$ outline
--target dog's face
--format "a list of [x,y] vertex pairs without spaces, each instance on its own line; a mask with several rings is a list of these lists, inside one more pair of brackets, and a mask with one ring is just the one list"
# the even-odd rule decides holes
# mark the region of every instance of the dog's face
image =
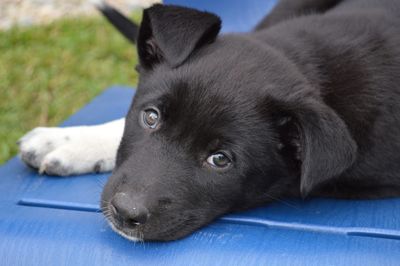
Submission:
[[[323,170],[330,177],[343,170],[352,159],[355,148],[341,120],[328,108],[318,103],[318,98],[307,87],[307,83],[287,60],[272,50],[262,49],[258,43],[249,41],[247,37],[233,36],[217,37],[220,26],[220,19],[212,14],[177,7],[157,5],[145,11],[138,42],[140,80],[137,93],[127,117],[123,138],[118,152],[116,169],[103,190],[102,206],[112,226],[117,232],[130,239],[161,240],[172,240],[185,236],[219,216],[230,211],[248,208],[283,196],[305,194],[328,177],[319,177]],[[345,147],[337,149],[327,157],[322,152],[338,138]],[[291,92],[302,100],[294,105]],[[322,170],[316,165],[322,161],[327,163]],[[322,139],[318,134],[326,134]]]

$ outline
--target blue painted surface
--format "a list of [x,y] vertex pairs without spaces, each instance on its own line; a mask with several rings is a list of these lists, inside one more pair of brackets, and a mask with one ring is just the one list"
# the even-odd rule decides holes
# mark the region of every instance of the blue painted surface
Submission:
[[[41,176],[23,164],[17,157],[0,168],[0,265],[270,265],[400,265],[400,199],[361,201],[352,201],[321,199],[315,199],[306,201],[290,200],[284,203],[276,203],[246,212],[227,215],[182,240],[165,243],[132,243],[112,232],[98,211],[99,195],[108,175],[87,175],[64,178],[45,176]],[[109,89],[65,122],[63,126],[101,123],[124,116],[129,106],[135,90],[119,87]],[[256,0],[252,1],[185,1],[170,1],[217,12],[226,21],[224,31],[230,31],[235,25],[244,31],[253,27],[273,1]],[[247,24],[242,24],[242,20],[236,20],[236,15],[251,14],[252,10],[255,14]]]
[[278,0],[164,0],[163,2],[167,4],[173,4],[185,6],[207,11],[217,14],[222,18],[222,32],[245,32],[251,29],[270,11],[277,1]]
[[[276,203],[246,212],[227,215],[182,240],[166,243],[132,243],[112,232],[98,211],[99,195],[108,175],[87,175],[64,178],[45,176],[41,176],[20,162],[19,158],[15,158],[0,168],[0,251],[1,265],[200,265],[400,265],[400,199],[357,201],[315,199],[303,202],[298,200],[289,200],[284,203]],[[135,90],[116,87],[108,90],[64,123],[64,125],[87,124],[99,123],[124,116]]]

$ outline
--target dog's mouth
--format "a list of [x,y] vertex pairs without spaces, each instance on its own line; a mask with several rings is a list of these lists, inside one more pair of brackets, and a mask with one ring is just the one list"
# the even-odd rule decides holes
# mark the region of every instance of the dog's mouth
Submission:
[[180,215],[176,217],[166,217],[155,219],[145,224],[139,224],[132,226],[133,225],[126,226],[113,217],[112,212],[107,208],[103,208],[103,213],[112,230],[124,238],[134,242],[153,241],[170,241],[182,238],[190,234],[211,220],[205,220],[200,217],[193,215],[190,210],[190,214],[184,212]]
[[144,241],[144,236],[141,232],[141,231],[137,229],[131,230],[133,229],[128,230],[120,228],[120,227],[111,221],[107,218],[109,224],[113,231],[120,235],[121,236],[131,241],[135,242],[139,242]]
[[183,237],[194,231],[198,227],[194,228],[187,227],[190,222],[184,221],[177,225],[171,226],[173,227],[164,228],[161,230],[152,228],[149,226],[142,225],[138,225],[134,228],[127,228],[123,227],[114,221],[107,218],[108,223],[114,232],[127,239],[134,242],[153,241],[169,241],[178,239]]
[[184,219],[180,218],[171,223],[163,223],[162,227],[155,225],[151,223],[141,224],[126,226],[122,223],[118,222],[112,215],[110,210],[106,209],[103,209],[103,213],[106,219],[112,230],[124,238],[134,242],[153,241],[169,241],[178,239],[183,237],[189,234],[199,227],[198,222],[194,222],[194,219]]
[[125,228],[119,221],[118,223],[114,217],[113,218],[112,212],[108,204],[107,207],[102,207],[102,211],[104,216],[105,216],[106,220],[114,232],[127,239],[134,242],[139,242],[144,240],[144,235],[142,231],[143,226],[138,224],[133,227],[131,225],[130,228]]

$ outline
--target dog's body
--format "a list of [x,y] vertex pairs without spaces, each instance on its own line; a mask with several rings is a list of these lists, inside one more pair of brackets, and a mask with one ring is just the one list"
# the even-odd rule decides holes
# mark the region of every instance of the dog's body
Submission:
[[[323,15],[313,15],[282,23],[270,29],[253,34],[255,38],[263,41],[286,56],[308,80],[322,99],[345,123],[357,147],[357,154],[354,163],[327,187],[316,193],[325,196],[361,197],[366,198],[399,195],[400,191],[400,140],[400,97],[400,3],[393,1],[343,1]],[[267,18],[261,26],[271,26]],[[336,1],[320,1],[329,5]]]
[[29,164],[51,174],[65,175],[112,169],[121,137],[115,169],[103,192],[102,207],[111,224],[116,231],[128,238],[167,240],[182,237],[226,212],[248,208],[287,196],[327,196],[351,198],[372,198],[400,196],[400,2],[396,0],[302,0],[283,0],[251,33],[217,36],[220,25],[218,17],[208,13],[171,6],[155,6],[145,11],[138,38],[140,80],[134,102],[125,120],[95,127],[58,128],[33,130],[20,141],[21,157]]

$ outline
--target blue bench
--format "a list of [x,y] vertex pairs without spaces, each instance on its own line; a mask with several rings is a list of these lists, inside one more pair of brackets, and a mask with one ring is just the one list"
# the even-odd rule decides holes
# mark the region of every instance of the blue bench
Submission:
[[[86,175],[64,178],[39,175],[25,165],[16,157],[0,168],[0,265],[186,265],[354,265],[400,265],[400,199],[353,201],[325,199],[299,200],[289,200],[244,212],[227,215],[182,240],[163,243],[133,243],[119,236],[110,229],[99,210],[99,196],[108,174]],[[248,31],[272,7],[275,1],[259,0],[246,1],[232,0],[208,0],[198,1],[176,0],[171,2],[211,11],[221,15],[224,22],[222,31]],[[125,115],[135,91],[126,87],[111,87],[69,119],[61,126],[102,123]]]

